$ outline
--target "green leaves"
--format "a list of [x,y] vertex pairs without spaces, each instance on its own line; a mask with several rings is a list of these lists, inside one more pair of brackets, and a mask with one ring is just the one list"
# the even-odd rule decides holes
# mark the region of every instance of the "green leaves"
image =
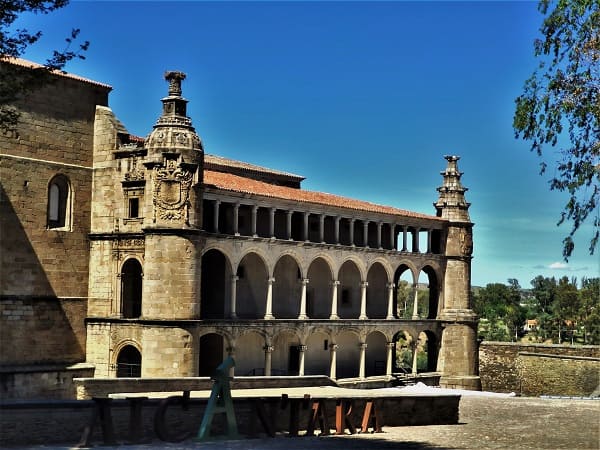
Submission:
[[[21,67],[4,64],[0,71],[0,132],[7,133],[15,133],[19,117],[18,113],[11,104],[31,91],[51,82],[49,74],[53,71],[62,71],[69,61],[76,58],[85,59],[84,53],[89,48],[90,42],[77,43],[80,33],[80,29],[73,29],[67,38],[65,48],[53,51],[52,55],[41,69],[23,71]],[[24,53],[28,46],[35,44],[42,36],[41,30],[33,32],[23,29],[11,29],[12,25],[21,13],[47,14],[68,4],[68,0],[0,0],[0,61],[11,57],[18,58]]]
[[[539,60],[538,70],[525,82],[523,94],[516,98],[513,125],[515,136],[531,142],[530,149],[540,156],[550,148],[559,145],[558,153],[560,157],[555,163],[556,172],[550,182],[550,190],[569,191],[570,197],[563,209],[558,225],[566,221],[571,223],[570,233],[563,241],[563,255],[566,261],[574,250],[573,235],[596,209],[600,198],[600,5],[597,0],[541,0],[538,6],[539,11],[546,16],[540,28],[543,38],[534,41],[534,54]],[[594,254],[600,232],[600,219],[597,212],[593,222],[594,230],[590,240],[589,253]],[[545,173],[548,163],[542,161],[540,173]]]

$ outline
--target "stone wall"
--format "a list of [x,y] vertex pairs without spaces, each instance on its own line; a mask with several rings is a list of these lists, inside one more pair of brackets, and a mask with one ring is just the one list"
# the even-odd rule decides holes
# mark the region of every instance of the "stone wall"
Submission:
[[86,337],[84,324],[87,308],[87,302],[85,298],[38,298],[26,297],[0,297],[0,351],[2,366],[13,365],[47,364],[52,362],[69,363],[81,362],[85,360],[85,345]]
[[[85,360],[85,319],[87,312],[90,213],[91,209],[93,131],[96,105],[106,105],[111,87],[68,76],[55,76],[50,83],[28,95],[15,105],[21,114],[16,128],[10,132],[0,134],[0,238],[2,245],[0,256],[0,364],[4,372],[14,366],[15,384],[23,365],[56,364],[64,366]],[[67,182],[69,195],[65,201],[67,212],[64,226],[49,227],[48,212],[50,182],[59,175]],[[0,70],[7,70],[8,63],[1,62]],[[41,379],[41,390],[46,389]]]
[[5,367],[0,371],[0,398],[3,402],[12,400],[35,399],[75,399],[76,389],[73,378],[92,377],[94,373],[94,367],[88,364],[76,364],[71,366],[57,365],[45,365]]
[[479,368],[483,390],[498,392],[513,392],[528,396],[547,395],[560,395],[581,396],[590,395],[598,386],[600,382],[600,346],[573,346],[495,342],[483,342],[480,346],[479,352],[480,364]]

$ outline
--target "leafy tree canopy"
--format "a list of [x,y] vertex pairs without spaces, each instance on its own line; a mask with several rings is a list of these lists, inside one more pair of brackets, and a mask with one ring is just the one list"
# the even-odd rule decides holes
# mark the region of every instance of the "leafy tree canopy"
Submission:
[[[544,38],[535,40],[534,50],[539,62],[538,68],[525,83],[524,92],[517,98],[513,126],[517,137],[531,142],[531,149],[541,156],[543,151],[548,152],[548,147],[559,147],[559,156],[549,189],[569,192],[569,199],[562,212],[558,225],[566,221],[571,223],[570,233],[563,241],[563,256],[567,261],[574,249],[573,236],[585,220],[596,211],[593,221],[594,229],[590,242],[589,252],[593,254],[598,241],[600,231],[600,216],[597,211],[600,195],[600,2],[596,0],[541,0],[538,8],[545,17],[540,30]],[[548,164],[541,162],[541,173],[545,172]]]
[[[25,71],[17,66],[4,65],[0,71],[0,130],[5,133],[13,130],[18,121],[19,115],[18,111],[9,105],[28,92],[50,82],[49,74],[53,71],[62,71],[67,62],[75,58],[85,59],[83,53],[89,48],[89,41],[77,44],[78,37],[80,33],[80,29],[73,29],[66,39],[66,47],[61,51],[55,50],[42,67],[38,69]],[[67,5],[69,0],[0,0],[0,62],[7,59],[20,57],[30,45],[35,44],[42,36],[42,32],[12,27],[19,15],[24,13],[47,14]]]

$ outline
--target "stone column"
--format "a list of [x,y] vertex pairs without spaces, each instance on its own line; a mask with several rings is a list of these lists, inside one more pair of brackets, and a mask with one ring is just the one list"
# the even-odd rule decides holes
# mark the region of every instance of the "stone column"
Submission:
[[411,347],[413,352],[412,370],[412,374],[417,374],[417,365],[418,345],[418,341],[414,341],[411,343]]
[[363,223],[363,245],[365,248],[369,248],[368,237],[368,228],[369,222],[368,220],[364,220]]
[[273,283],[275,282],[275,278],[271,277],[268,280],[267,292],[266,305],[266,310],[264,318],[266,320],[270,320],[274,319],[274,317],[272,313],[272,295]]
[[355,219],[350,219],[349,230],[349,235],[350,245],[353,246],[355,245],[354,240],[354,227]]
[[322,213],[319,217],[319,242],[323,244],[324,242],[325,244],[324,235],[324,225],[325,215],[323,214]]
[[276,208],[271,207],[273,208],[270,208],[269,227],[269,237],[274,239],[275,235],[275,218]]
[[390,226],[390,249],[393,250],[397,250],[397,243],[395,243],[396,239],[395,232],[396,225],[395,223],[391,223]]
[[334,241],[335,239],[335,244],[339,244],[340,242],[340,238],[339,240],[340,232],[339,234],[340,228],[339,229],[341,217],[340,216],[336,216],[335,219],[335,234]]
[[239,203],[235,203],[233,213],[233,219],[234,235],[239,236],[239,211],[240,203],[238,202]]
[[304,214],[303,231],[303,235],[305,242],[308,242],[309,240],[309,217],[310,213],[309,212],[305,212]]
[[336,280],[332,280],[332,292],[331,307],[331,311],[330,320],[335,320],[339,319],[337,312],[338,289],[339,284],[340,286],[340,281]]
[[377,224],[377,248],[381,250],[382,248],[382,223],[380,220]]
[[386,319],[394,319],[394,314],[393,307],[394,301],[393,296],[395,284],[393,283],[387,283],[388,295],[388,303],[387,314]]
[[389,376],[388,377],[392,375],[392,371],[393,351],[395,347],[395,346],[394,342],[387,342],[386,345],[387,352],[386,363],[386,376]]
[[359,344],[360,349],[359,376],[360,380],[365,378],[365,374],[366,354],[367,344],[363,342]]
[[220,200],[215,200],[214,205],[214,212],[213,225],[214,231],[215,233],[219,233],[219,214]]
[[402,251],[405,252],[407,251],[407,227],[405,226],[402,227],[403,231],[403,240]]
[[288,240],[292,240],[292,219],[293,211],[287,211],[286,231],[286,235]]
[[258,207],[257,205],[253,205],[252,209],[251,228],[251,232],[253,237],[258,237],[257,232],[257,215]]
[[240,278],[236,275],[232,275],[231,278],[231,284],[230,307],[230,317],[231,319],[235,319],[237,318],[236,309],[237,287],[237,282]]
[[299,376],[304,376],[305,357],[305,353],[307,349],[307,345],[300,345],[299,348]]
[[264,361],[264,372],[265,376],[271,376],[272,364],[272,353],[274,349],[275,348],[271,345],[268,344],[263,347],[265,353],[264,356],[265,356]]
[[[235,359],[235,348],[232,344],[232,346],[226,348],[229,358],[230,357],[233,359]],[[229,375],[230,377],[234,377],[235,370],[235,366],[231,366],[229,369]]]
[[359,318],[360,320],[364,320],[368,318],[366,314],[367,289],[368,283],[369,282],[364,281],[360,283],[361,289],[361,299],[360,314]]
[[333,343],[331,344],[330,345],[330,378],[332,379],[336,379],[337,354],[338,344]]
[[431,253],[432,251],[432,231],[433,230],[429,229],[427,231],[427,253]]
[[413,285],[413,297],[414,295],[413,310],[412,319],[415,320],[419,319],[420,317],[418,313],[418,284],[416,283],[414,284]]
[[414,253],[418,253],[420,252],[419,245],[419,234],[420,228],[415,228],[412,234],[412,252]]
[[301,280],[301,282],[302,286],[301,291],[300,312],[298,318],[300,320],[305,320],[309,318],[306,314],[306,298],[307,284],[309,283],[309,279],[305,278]]

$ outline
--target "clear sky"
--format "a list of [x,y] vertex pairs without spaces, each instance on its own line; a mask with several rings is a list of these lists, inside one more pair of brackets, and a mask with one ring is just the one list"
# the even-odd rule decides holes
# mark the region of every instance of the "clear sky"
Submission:
[[[43,31],[43,39],[22,56],[42,64],[53,49],[61,49],[71,28],[80,28],[82,38],[92,42],[85,60],[68,63],[67,71],[112,85],[109,105],[132,134],[146,137],[160,113],[160,98],[166,95],[165,70],[179,70],[188,74],[182,92],[190,100],[188,112],[204,144],[206,152],[303,175],[305,189],[328,192],[433,215],[446,154],[459,155],[474,228],[473,286],[517,278],[525,288],[535,276],[599,277],[600,249],[591,257],[587,250],[593,227],[588,223],[577,234],[575,256],[566,264],[561,260],[562,239],[570,229],[555,226],[567,196],[548,190],[548,176],[538,176],[540,159],[529,151],[529,144],[515,139],[511,124],[515,98],[536,66],[532,48],[542,20],[536,2],[111,2],[72,1],[68,6],[47,16],[22,16],[17,26]],[[557,157],[548,151],[546,161],[553,162]]]

